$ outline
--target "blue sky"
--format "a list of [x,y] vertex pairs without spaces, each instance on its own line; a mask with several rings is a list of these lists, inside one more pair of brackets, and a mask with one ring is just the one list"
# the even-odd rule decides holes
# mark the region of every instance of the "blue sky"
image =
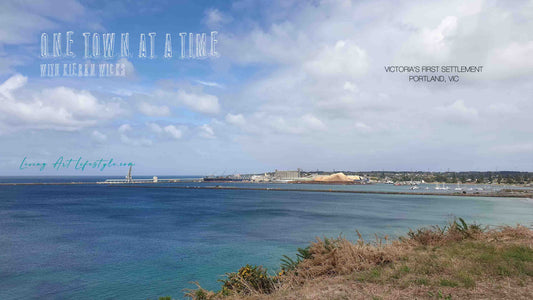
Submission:
[[[276,169],[371,170],[533,170],[533,129],[530,125],[533,112],[533,1],[408,1],[400,3],[392,1],[87,1],[1,1],[0,11],[0,175],[123,175],[125,169],[89,170],[19,170],[21,160],[52,163],[60,156],[93,161],[101,158],[135,162],[135,172],[142,175],[249,173]],[[39,57],[40,33],[62,32],[63,36],[73,30],[75,59],[54,59],[59,63],[82,62],[83,32],[116,33],[118,44],[122,32],[130,32],[132,48],[136,52],[139,33],[156,32],[157,59],[110,59],[127,65],[128,76],[119,78],[40,78],[39,65],[50,61]],[[177,55],[178,33],[218,31],[218,58],[186,60],[162,58],[164,35],[171,32]],[[414,83],[408,81],[408,74],[386,74],[384,66],[483,65],[483,73],[461,74],[459,83]]]

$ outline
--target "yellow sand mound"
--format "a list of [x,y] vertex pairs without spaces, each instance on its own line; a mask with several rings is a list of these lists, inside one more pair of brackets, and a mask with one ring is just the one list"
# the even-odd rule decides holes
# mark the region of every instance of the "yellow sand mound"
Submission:
[[314,178],[314,181],[329,182],[350,182],[356,180],[360,180],[360,176],[346,176],[345,174],[341,173],[336,173],[334,174],[322,176],[318,176]]

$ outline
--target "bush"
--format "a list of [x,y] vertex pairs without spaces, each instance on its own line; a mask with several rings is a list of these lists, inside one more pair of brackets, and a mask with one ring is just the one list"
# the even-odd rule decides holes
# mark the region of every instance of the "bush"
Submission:
[[[396,241],[389,242],[385,236],[385,244],[376,236],[376,243],[366,243],[358,232],[359,240],[352,242],[341,236],[333,239],[318,239],[307,248],[299,249],[294,260],[284,255],[280,276],[269,276],[266,270],[259,266],[246,265],[234,273],[227,273],[220,291],[216,292],[207,291],[198,286],[197,290],[191,290],[185,295],[196,300],[221,299],[228,295],[232,299],[247,299],[251,296],[260,299],[277,298],[286,299],[355,299],[368,297],[369,288],[366,283],[391,286],[394,291],[407,296],[401,298],[418,298],[423,291],[427,291],[427,296],[434,299],[451,299],[452,294],[445,294],[440,290],[451,291],[460,297],[471,294],[482,297],[498,294],[502,288],[515,298],[525,292],[524,288],[533,280],[533,251],[531,244],[533,237],[533,230],[522,226],[512,227],[506,226],[495,229],[483,228],[475,224],[468,224],[459,217],[443,227],[436,226],[409,231],[408,236]],[[506,276],[511,283],[515,282],[516,286],[501,286],[492,284],[499,281]],[[366,290],[360,291],[353,289],[350,280],[355,280]]]
[[231,293],[250,294],[255,292],[259,293],[268,294],[272,292],[274,288],[274,279],[267,274],[267,270],[259,266],[252,266],[248,264],[245,266],[240,268],[237,273],[227,273],[226,275],[227,279],[219,280],[223,283],[221,293],[226,295]]
[[414,231],[409,229],[408,236],[412,241],[424,246],[429,246],[440,245],[446,242],[455,241],[460,241],[473,238],[483,232],[483,230],[480,225],[474,224],[468,225],[462,218],[454,219],[454,220],[442,228],[438,226],[434,226],[421,228]]
[[283,274],[288,271],[294,270],[300,262],[301,262],[305,259],[310,259],[312,256],[310,252],[310,247],[305,247],[307,248],[299,248],[297,249],[298,253],[296,255],[296,260],[291,259],[289,256],[283,254],[283,258],[281,260],[282,264],[281,265],[281,269],[282,271],[280,275]]

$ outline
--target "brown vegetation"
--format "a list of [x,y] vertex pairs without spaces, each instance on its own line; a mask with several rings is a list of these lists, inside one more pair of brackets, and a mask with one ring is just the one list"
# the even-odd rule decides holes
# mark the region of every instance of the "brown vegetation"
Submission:
[[[437,226],[410,231],[407,236],[391,242],[384,238],[378,238],[372,243],[365,242],[359,234],[359,241],[353,243],[342,237],[334,239],[318,239],[307,249],[299,249],[305,258],[285,265],[285,270],[275,276],[269,278],[271,284],[268,289],[261,288],[265,284],[254,286],[255,281],[239,276],[242,272],[229,274],[232,281],[239,282],[235,286],[226,279],[223,289],[218,292],[210,292],[200,289],[189,291],[186,295],[195,299],[413,299],[531,299],[533,292],[533,230],[522,226],[491,229],[482,228],[477,225],[468,225],[460,218],[443,228]],[[263,280],[265,273],[260,269],[259,274]]]

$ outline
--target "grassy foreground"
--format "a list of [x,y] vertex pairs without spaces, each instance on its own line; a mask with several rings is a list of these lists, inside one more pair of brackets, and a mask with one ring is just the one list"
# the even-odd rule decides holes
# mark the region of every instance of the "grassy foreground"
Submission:
[[488,229],[474,224],[468,225],[460,218],[443,228],[436,226],[410,231],[407,236],[393,241],[378,237],[371,243],[364,241],[360,234],[358,242],[353,243],[342,237],[334,239],[318,239],[307,248],[298,250],[297,259],[286,257],[282,260],[282,271],[274,276],[269,275],[262,267],[247,265],[235,273],[228,273],[219,292],[208,291],[201,288],[187,291],[186,296],[195,299],[416,299],[533,299],[533,230],[522,226]]

